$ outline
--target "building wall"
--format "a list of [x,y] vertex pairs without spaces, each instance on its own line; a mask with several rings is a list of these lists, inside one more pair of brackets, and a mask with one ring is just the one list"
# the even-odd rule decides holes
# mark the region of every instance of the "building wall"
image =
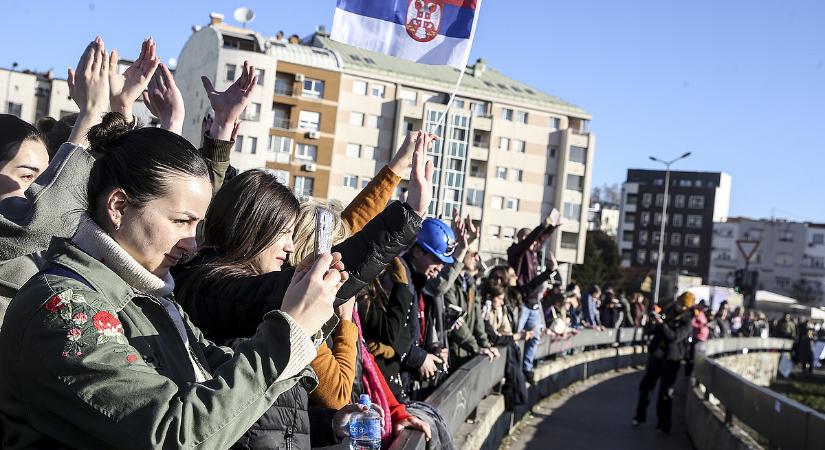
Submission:
[[9,109],[8,104],[10,102],[20,106],[20,118],[30,123],[34,123],[36,118],[37,99],[35,95],[38,80],[36,74],[0,69],[0,110],[3,113],[9,113],[14,112]]

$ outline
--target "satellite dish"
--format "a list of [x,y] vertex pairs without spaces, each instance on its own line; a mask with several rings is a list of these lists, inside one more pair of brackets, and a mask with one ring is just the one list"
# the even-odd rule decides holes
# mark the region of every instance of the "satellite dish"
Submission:
[[238,7],[234,12],[233,16],[236,21],[242,24],[245,29],[246,24],[254,20],[255,14],[250,8],[246,7]]

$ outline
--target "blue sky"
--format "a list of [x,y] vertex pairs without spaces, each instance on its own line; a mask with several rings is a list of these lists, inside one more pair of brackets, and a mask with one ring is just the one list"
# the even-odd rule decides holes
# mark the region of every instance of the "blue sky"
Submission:
[[[598,136],[593,185],[621,182],[628,168],[656,168],[647,158],[650,154],[669,159],[689,150],[694,155],[677,166],[683,170],[727,171],[734,178],[730,214],[757,217],[778,217],[825,222],[825,186],[825,25],[825,2],[813,0],[770,2],[763,0],[695,0],[691,2],[590,0],[567,2],[540,0],[487,0],[483,3],[472,59],[483,55],[490,65],[504,73],[581,106],[594,116],[590,129]],[[154,35],[162,58],[176,57],[191,32],[191,25],[207,23],[209,11],[223,12],[229,19],[236,6],[249,6],[258,16],[249,27],[271,36],[279,30],[306,36],[320,23],[330,27],[335,0],[272,1],[165,0],[72,2],[45,0],[38,2],[3,2],[4,27],[0,27],[0,41],[4,42],[0,65],[7,68],[15,61],[22,68],[64,70],[75,63],[85,44],[98,33],[125,57],[136,57],[143,36]]]

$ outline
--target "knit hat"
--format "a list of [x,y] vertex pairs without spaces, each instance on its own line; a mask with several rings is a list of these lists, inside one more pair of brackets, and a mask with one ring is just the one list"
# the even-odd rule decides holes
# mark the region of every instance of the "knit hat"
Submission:
[[695,295],[689,291],[683,293],[677,298],[677,302],[681,304],[684,308],[689,309],[687,308],[692,308],[695,302]]

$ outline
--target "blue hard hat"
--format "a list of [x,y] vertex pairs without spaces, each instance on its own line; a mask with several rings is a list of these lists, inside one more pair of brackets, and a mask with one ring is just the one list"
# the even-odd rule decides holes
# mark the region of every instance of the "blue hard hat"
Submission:
[[427,218],[423,222],[416,241],[417,244],[439,259],[442,263],[449,264],[454,263],[453,253],[457,243],[453,232],[450,226],[439,220],[431,218]]

